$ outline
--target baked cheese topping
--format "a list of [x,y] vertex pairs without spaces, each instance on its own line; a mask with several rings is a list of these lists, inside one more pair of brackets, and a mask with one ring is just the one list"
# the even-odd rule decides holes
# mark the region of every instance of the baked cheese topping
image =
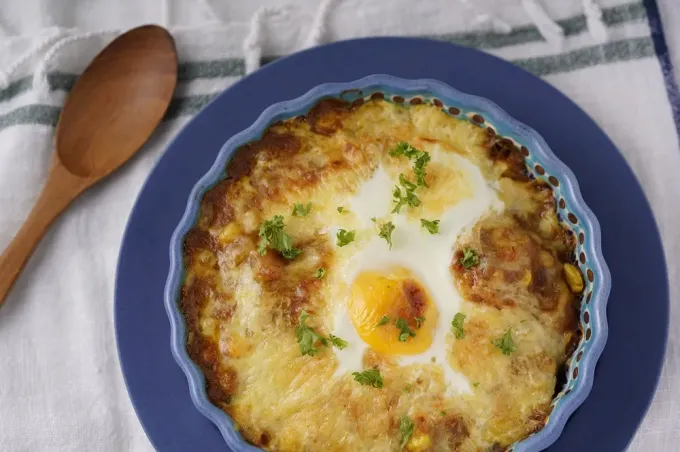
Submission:
[[565,363],[578,339],[577,315],[578,297],[565,282],[564,266],[572,260],[574,240],[559,224],[551,187],[526,176],[523,155],[514,144],[429,104],[403,106],[377,99],[351,105],[330,98],[317,104],[307,115],[272,125],[260,140],[240,148],[226,169],[228,177],[204,194],[198,224],[185,236],[184,251],[186,274],[180,302],[188,325],[187,348],[191,357],[204,371],[209,399],[232,417],[249,442],[271,451],[378,451],[501,450],[543,427]]

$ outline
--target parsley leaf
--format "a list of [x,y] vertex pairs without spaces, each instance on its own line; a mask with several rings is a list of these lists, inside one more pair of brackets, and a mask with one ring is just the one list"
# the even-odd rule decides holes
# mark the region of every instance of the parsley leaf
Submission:
[[400,427],[401,443],[401,448],[404,448],[413,434],[415,426],[413,422],[408,416],[405,415],[401,417]]
[[292,247],[292,238],[283,231],[284,225],[282,215],[276,215],[270,220],[264,221],[260,226],[259,235],[260,239],[259,243],[258,252],[262,255],[266,254],[267,247],[277,250],[287,259],[291,260],[298,256],[303,251]]
[[310,316],[303,310],[300,315],[299,319],[299,323],[296,329],[296,341],[298,342],[301,354],[304,355],[315,356],[319,350],[315,345],[319,341],[322,345],[327,345],[327,340],[316,333],[314,329],[306,325],[306,321]]
[[401,140],[393,149],[389,151],[389,155],[394,156],[405,156],[410,159],[417,156],[420,151],[410,144]]
[[416,317],[415,319],[417,323],[417,328],[420,328],[422,323],[423,322],[425,321],[425,317],[423,316],[418,316],[420,317]]
[[285,258],[289,260],[291,260],[295,259],[298,255],[302,253],[302,250],[294,248],[290,247],[292,248],[281,250],[281,255]]
[[431,234],[437,234],[439,231],[439,226],[440,220],[437,220],[429,221],[423,218],[421,218],[421,227],[425,227]]
[[380,229],[378,236],[386,240],[389,245],[390,250],[392,247],[392,232],[394,231],[395,227],[393,223],[391,222],[386,222],[388,223],[384,223],[380,228]]
[[417,187],[417,185],[409,181],[404,175],[405,174],[400,174],[399,177],[399,183],[408,191],[414,191]]
[[337,236],[337,246],[342,247],[354,241],[355,237],[355,230],[349,231],[344,229],[340,229],[337,233],[336,238]]
[[383,315],[379,322],[378,321],[374,327],[375,328],[385,325],[390,322],[390,317],[386,315]]
[[419,186],[429,187],[425,180],[426,173],[425,168],[431,158],[429,153],[419,150],[408,143],[404,142],[400,142],[388,153],[392,156],[404,156],[414,161],[414,165],[413,170],[416,177],[416,185]]
[[282,232],[284,225],[282,216],[277,215],[271,220],[264,221],[260,226],[259,235],[260,239],[259,243],[258,252],[262,255],[266,254],[267,246],[273,241],[276,236]]
[[370,220],[374,223],[376,223],[376,217],[372,217]]
[[337,211],[340,213],[343,213],[344,211],[344,207],[340,206],[341,207],[337,207]]
[[423,152],[416,158],[413,170],[416,177],[416,184],[419,186],[429,187],[425,180],[426,174],[425,167],[431,158],[428,152]]
[[476,251],[470,248],[465,248],[463,252],[463,257],[459,260],[465,269],[469,268],[479,264],[479,257]]
[[299,345],[300,351],[302,355],[315,356],[319,350],[316,346],[317,342],[324,346],[335,346],[342,350],[348,346],[348,342],[332,334],[329,335],[328,339],[321,336],[312,328],[305,323],[310,316],[303,310],[300,315],[299,319],[299,323],[296,329],[296,339]]
[[407,205],[415,207],[420,205],[420,201],[414,192],[417,186],[411,182],[402,174],[400,174],[399,181],[403,188],[403,192],[399,186],[395,186],[393,192],[394,202],[397,204],[391,213],[398,213],[403,205]]
[[513,340],[511,334],[511,329],[508,330],[502,337],[491,342],[494,345],[501,350],[504,355],[510,355],[516,348]]
[[379,369],[371,369],[361,372],[353,372],[354,380],[358,382],[363,385],[367,385],[376,388],[383,388],[383,380],[381,375]]
[[295,203],[293,207],[292,215],[297,216],[303,217],[307,215],[310,212],[311,208],[311,203],[308,203],[306,206],[302,204]]
[[317,270],[315,275],[317,279],[320,279],[324,277],[326,273],[326,269],[322,268],[317,269]]
[[413,171],[416,179],[415,184],[409,180],[401,173],[399,177],[399,182],[406,192],[402,193],[401,187],[396,186],[393,192],[394,201],[396,204],[392,213],[399,213],[402,206],[406,205],[413,206],[418,206],[420,201],[414,192],[420,186],[429,187],[425,180],[426,174],[425,167],[431,158],[429,153],[419,150],[408,143],[404,142],[400,142],[388,153],[392,156],[404,156],[414,161]]
[[401,207],[405,205],[406,204],[406,200],[402,197],[402,193],[401,189],[397,186],[396,185],[393,191],[393,196],[395,204],[395,206],[391,213],[399,213],[401,209]]
[[452,326],[454,334],[457,339],[461,339],[465,338],[464,327],[464,322],[466,318],[465,314],[458,312],[454,317],[452,321]]
[[476,388],[478,387],[480,383],[479,382],[475,382],[471,385],[475,388]]
[[393,193],[393,197],[396,204],[394,208],[391,213],[399,213],[402,206],[407,205],[415,207],[420,205],[420,201],[413,191],[405,189],[402,195],[402,190],[399,186],[395,186]]
[[398,340],[402,342],[406,342],[409,337],[415,337],[415,333],[410,329],[407,323],[404,319],[400,318],[395,322],[395,326],[400,330],[399,333]]
[[341,350],[345,348],[349,345],[348,342],[332,334],[331,333],[328,339],[332,345],[336,346],[337,347]]
[[409,393],[411,391],[412,387],[412,385],[411,384],[407,384],[403,389],[404,394],[405,393]]

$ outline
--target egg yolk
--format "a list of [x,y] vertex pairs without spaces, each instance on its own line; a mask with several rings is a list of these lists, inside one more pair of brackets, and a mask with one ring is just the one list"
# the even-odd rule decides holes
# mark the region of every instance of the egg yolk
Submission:
[[[364,271],[357,276],[352,285],[348,310],[352,322],[362,340],[377,352],[388,354],[410,355],[423,353],[430,347],[437,322],[438,313],[424,287],[409,270],[398,266],[387,271]],[[403,329],[396,325],[397,319],[402,319],[415,335],[402,336]],[[381,320],[385,316],[389,317],[389,321],[381,325]]]

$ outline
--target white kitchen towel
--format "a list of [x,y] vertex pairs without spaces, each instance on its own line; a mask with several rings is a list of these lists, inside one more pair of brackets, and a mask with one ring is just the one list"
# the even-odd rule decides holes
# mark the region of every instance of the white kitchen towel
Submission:
[[[0,452],[145,451],[153,450],[135,416],[124,387],[116,353],[112,314],[114,274],[122,233],[134,200],[151,167],[171,139],[213,96],[270,57],[281,56],[320,42],[372,35],[425,36],[475,47],[516,63],[556,86],[589,113],[618,146],[644,187],[660,225],[668,262],[672,300],[678,300],[680,277],[680,206],[677,201],[680,195],[677,90],[658,26],[649,26],[659,19],[654,1],[614,0],[476,0],[334,0],[301,0],[279,5],[268,1],[230,2],[217,0],[142,2],[69,2],[81,7],[69,20],[63,5],[41,0],[2,1],[0,9],[0,249],[5,247],[28,213],[45,178],[53,150],[54,128],[64,98],[86,64],[121,30],[148,21],[168,26],[175,37],[180,59],[179,87],[167,117],[140,155],[104,183],[84,194],[52,227],[37,250],[0,313]],[[677,452],[680,434],[680,313],[673,305],[671,335],[666,364],[655,401],[630,450]],[[668,16],[668,36],[678,37],[680,9],[669,1],[661,4]],[[31,26],[30,17],[41,19]]]

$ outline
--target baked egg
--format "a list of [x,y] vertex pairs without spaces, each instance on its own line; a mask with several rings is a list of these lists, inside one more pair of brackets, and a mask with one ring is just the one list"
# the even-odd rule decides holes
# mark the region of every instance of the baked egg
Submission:
[[231,416],[245,440],[268,451],[501,451],[544,426],[565,365],[579,336],[577,308],[584,281],[573,262],[574,240],[559,221],[551,186],[527,176],[523,153],[516,144],[477,124],[454,117],[436,101],[392,102],[379,95],[350,104],[338,99],[324,99],[305,115],[272,124],[260,139],[240,148],[227,167],[228,176],[203,195],[198,223],[184,238],[185,275],[179,304],[187,323],[187,350],[205,376],[207,397]]

